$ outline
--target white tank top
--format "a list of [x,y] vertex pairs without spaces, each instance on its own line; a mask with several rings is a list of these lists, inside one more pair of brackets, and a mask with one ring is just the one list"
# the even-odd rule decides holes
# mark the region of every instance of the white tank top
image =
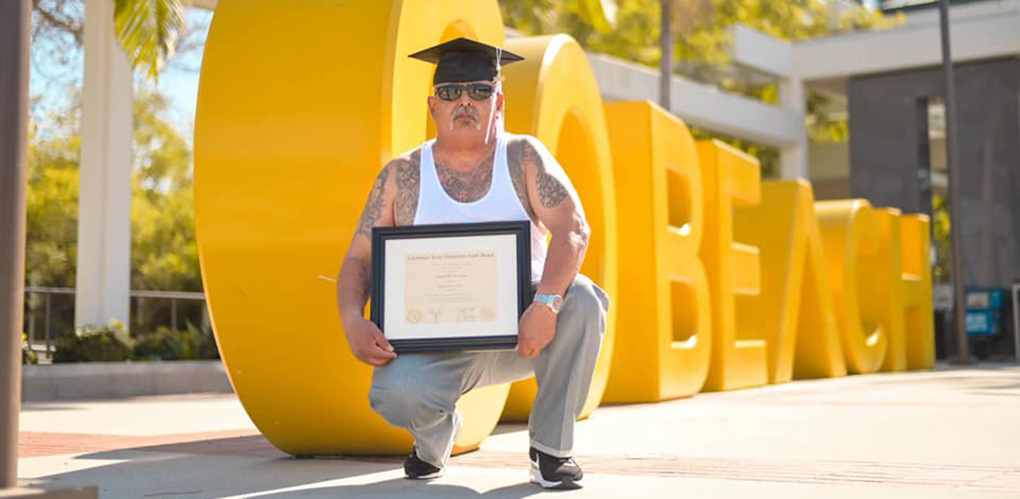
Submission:
[[[530,221],[529,217],[517,195],[510,176],[507,161],[507,135],[497,133],[497,140],[491,184],[487,193],[481,198],[472,202],[460,202],[453,199],[446,193],[438,178],[432,152],[434,139],[427,142],[421,147],[420,160],[420,175],[419,198],[414,225],[457,223],[473,223],[503,221]],[[547,252],[547,245],[545,232],[532,221],[531,226],[531,270],[533,283],[541,279]]]

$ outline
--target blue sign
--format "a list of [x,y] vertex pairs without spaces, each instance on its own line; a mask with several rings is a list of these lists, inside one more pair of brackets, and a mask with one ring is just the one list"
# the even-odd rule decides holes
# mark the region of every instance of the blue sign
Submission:
[[1003,300],[1004,290],[996,288],[990,288],[968,287],[965,292],[966,313],[965,322],[968,335],[975,336],[993,336],[999,334],[1001,330],[1001,310],[1003,306]]

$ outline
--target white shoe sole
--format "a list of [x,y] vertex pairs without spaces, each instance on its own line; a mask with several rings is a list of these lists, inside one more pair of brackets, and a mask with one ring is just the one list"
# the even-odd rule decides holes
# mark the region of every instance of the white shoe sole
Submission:
[[550,481],[544,479],[539,469],[532,467],[530,470],[530,481],[541,486],[543,489],[576,489],[581,487],[580,484],[572,480]]
[[443,474],[443,470],[441,470],[436,472],[424,475],[420,475],[416,477],[405,476],[410,479],[419,480],[428,480],[440,478]]

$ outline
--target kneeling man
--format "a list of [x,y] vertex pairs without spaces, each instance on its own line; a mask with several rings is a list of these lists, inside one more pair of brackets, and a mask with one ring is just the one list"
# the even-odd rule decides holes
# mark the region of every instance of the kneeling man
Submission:
[[[371,191],[339,275],[338,299],[342,322],[351,351],[358,359],[375,367],[370,395],[371,407],[393,425],[410,431],[416,442],[404,465],[407,478],[424,479],[441,476],[462,422],[455,406],[458,399],[473,388],[536,376],[538,388],[529,423],[531,480],[547,488],[574,488],[584,474],[572,457],[574,424],[586,400],[604,332],[608,301],[602,290],[578,272],[587,247],[589,230],[578,196],[560,165],[535,137],[503,133],[497,125],[504,103],[499,83],[499,66],[523,59],[517,55],[461,37],[410,56],[437,64],[428,106],[438,137],[390,161],[380,172]],[[517,350],[397,354],[376,325],[362,317],[371,287],[371,231],[373,227],[530,220],[531,226],[532,279],[536,287],[533,301],[519,321]]]

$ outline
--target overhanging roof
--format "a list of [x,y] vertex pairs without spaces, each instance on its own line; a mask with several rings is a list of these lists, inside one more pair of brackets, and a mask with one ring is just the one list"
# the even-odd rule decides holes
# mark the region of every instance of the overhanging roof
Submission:
[[[831,89],[840,89],[847,77],[939,65],[942,59],[939,22],[937,9],[910,14],[905,25],[884,30],[817,38],[793,44],[793,74],[808,83],[819,82]],[[1020,0],[989,1],[952,7],[950,13],[950,28],[951,50],[954,62],[960,62],[1020,55]]]
[[[745,138],[752,141],[772,146],[781,147],[798,144],[803,140],[805,129],[802,115],[794,111],[767,104],[757,100],[722,91],[714,87],[697,83],[682,77],[673,76],[671,90],[672,113],[684,120],[688,124],[722,134]],[[588,57],[604,98],[608,100],[656,100],[659,93],[659,83],[660,73],[656,70],[604,55],[588,53]]]

